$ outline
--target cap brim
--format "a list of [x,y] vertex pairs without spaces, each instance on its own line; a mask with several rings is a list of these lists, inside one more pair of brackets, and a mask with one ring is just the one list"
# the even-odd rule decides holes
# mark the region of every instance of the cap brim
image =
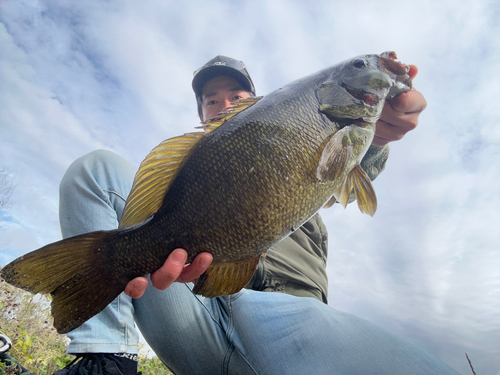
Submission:
[[236,79],[239,83],[243,85],[243,90],[253,93],[252,83],[248,77],[237,69],[227,66],[219,65],[208,67],[200,71],[193,79],[192,83],[192,87],[197,97],[201,97],[202,93],[202,89],[205,83],[212,78],[223,75],[229,76]]

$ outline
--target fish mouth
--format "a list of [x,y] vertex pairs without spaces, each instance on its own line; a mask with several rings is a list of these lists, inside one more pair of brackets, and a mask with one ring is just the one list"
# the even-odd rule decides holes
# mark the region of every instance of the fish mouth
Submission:
[[357,89],[342,83],[341,86],[352,96],[357,99],[362,101],[371,106],[376,105],[379,103],[380,99],[377,95],[361,89]]
[[394,79],[395,83],[395,87],[391,88],[391,91],[387,97],[387,99],[390,99],[399,93],[404,92],[411,90],[413,86],[412,81],[409,75],[410,70],[410,66],[401,62],[397,60],[397,55],[393,50],[388,52],[384,52],[378,56],[379,62],[381,63],[381,67],[385,69],[386,71],[395,75]]
[[394,74],[399,76],[403,75],[407,75],[410,69],[408,65],[401,62],[397,60],[397,54],[393,51],[388,52],[384,52],[379,55],[379,60],[385,68]]

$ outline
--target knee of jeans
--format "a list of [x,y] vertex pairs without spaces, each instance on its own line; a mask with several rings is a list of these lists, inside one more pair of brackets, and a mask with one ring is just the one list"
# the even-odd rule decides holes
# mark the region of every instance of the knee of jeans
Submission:
[[129,164],[120,156],[110,151],[104,150],[95,150],[75,160],[68,168],[61,181],[60,188],[60,193],[82,185],[82,181],[85,185],[89,185],[91,181],[98,181],[102,179],[109,179],[110,174],[123,174],[127,175],[134,172]]

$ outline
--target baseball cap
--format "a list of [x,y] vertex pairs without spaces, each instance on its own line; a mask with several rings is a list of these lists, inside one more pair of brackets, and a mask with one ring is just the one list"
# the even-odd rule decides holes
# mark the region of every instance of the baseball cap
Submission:
[[209,80],[214,77],[222,75],[226,75],[234,78],[244,87],[242,88],[251,93],[255,97],[255,88],[248,72],[243,62],[232,58],[221,55],[218,55],[209,61],[199,69],[195,71],[192,83],[192,87],[197,99],[201,99],[203,85]]

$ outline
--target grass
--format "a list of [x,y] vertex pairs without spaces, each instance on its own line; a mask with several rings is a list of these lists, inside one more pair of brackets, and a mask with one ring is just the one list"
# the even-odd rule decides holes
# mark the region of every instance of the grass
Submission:
[[[37,375],[52,375],[55,371],[64,367],[75,357],[66,354],[69,341],[65,335],[60,335],[53,327],[50,312],[50,298],[46,296],[34,295],[14,287],[0,279],[0,333],[9,337],[14,345],[8,353],[30,371]],[[145,375],[165,375],[172,374],[157,357],[149,357],[140,351],[138,368]],[[0,365],[0,374],[10,374],[12,369]]]

